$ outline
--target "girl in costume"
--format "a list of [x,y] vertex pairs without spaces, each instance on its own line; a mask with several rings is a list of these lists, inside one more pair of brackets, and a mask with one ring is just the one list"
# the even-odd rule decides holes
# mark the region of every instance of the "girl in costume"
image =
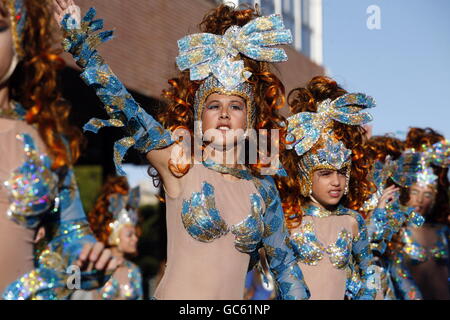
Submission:
[[[0,293],[4,299],[65,299],[72,293],[69,283],[86,288],[95,288],[104,284],[106,269],[112,271],[116,262],[111,260],[111,252],[95,240],[89,228],[80,200],[71,165],[78,159],[81,135],[67,123],[68,107],[62,100],[60,92],[56,87],[56,77],[62,61],[51,51],[53,42],[49,36],[52,29],[49,1],[0,0],[0,152],[1,156],[0,181],[0,263],[2,270],[0,277]],[[33,249],[37,230],[44,230],[40,227],[45,227],[48,243],[42,253],[35,260]],[[74,279],[76,283],[70,281],[72,273],[68,267],[81,267],[81,279]]]
[[398,173],[394,176],[405,188],[403,192],[403,201],[425,217],[425,223],[420,229],[406,228],[402,236],[403,248],[402,252],[412,277],[417,284],[424,299],[450,299],[448,284],[448,225],[449,203],[448,192],[449,184],[447,175],[450,162],[450,144],[442,136],[430,129],[411,128],[406,140],[407,151],[403,155],[398,165]]
[[376,288],[371,278],[374,272],[371,266],[372,257],[364,218],[356,211],[370,195],[373,189],[371,182],[367,178],[372,161],[366,156],[363,143],[365,132],[363,126],[373,118],[365,110],[376,106],[374,100],[363,94],[346,93],[334,80],[320,76],[312,79],[305,88],[294,89],[289,95],[289,105],[294,115],[288,118],[288,140],[290,145],[283,158],[283,163],[289,174],[287,178],[280,178],[278,183],[285,211],[285,216],[290,232],[290,245],[294,248],[297,260],[311,293],[311,299],[329,300],[358,299],[375,299]]
[[[96,132],[104,126],[126,127],[129,135],[115,144],[115,160],[118,173],[123,174],[120,163],[127,149],[132,146],[145,155],[150,163],[159,172],[165,191],[167,230],[167,263],[164,275],[155,292],[155,299],[243,299],[246,270],[256,262],[259,247],[264,247],[271,272],[277,284],[277,296],[282,299],[304,299],[309,295],[291,249],[286,245],[287,233],[278,192],[271,176],[261,174],[268,167],[261,161],[240,161],[246,146],[251,146],[251,129],[279,129],[283,138],[283,119],[276,114],[283,101],[283,87],[280,81],[270,70],[270,62],[281,62],[287,59],[285,51],[272,46],[290,43],[292,39],[290,32],[285,29],[280,16],[258,17],[254,9],[238,10],[222,5],[205,16],[200,26],[202,33],[188,36],[178,41],[180,53],[176,60],[181,73],[169,82],[172,87],[163,93],[168,102],[167,109],[159,115],[159,123],[138,105],[99,54],[94,46],[111,38],[112,32],[94,33],[102,28],[101,20],[94,20],[95,10],[91,9],[83,19],[65,13],[75,4],[70,0],[58,0],[56,4],[64,35],[64,47],[84,70],[81,76],[86,83],[95,89],[110,116],[109,120],[92,119],[84,129]],[[172,140],[172,135],[180,127],[184,127],[183,145]],[[190,153],[192,145],[197,152]]]
[[423,224],[423,217],[411,208],[401,205],[399,201],[400,187],[389,178],[394,174],[395,166],[395,161],[399,159],[404,149],[404,141],[388,136],[370,137],[367,143],[368,154],[375,162],[372,168],[371,179],[376,185],[376,192],[363,204],[362,211],[366,212],[370,243],[379,280],[381,287],[377,299],[391,300],[420,299],[421,297],[416,285],[407,271],[402,259],[398,254],[401,249],[400,234],[405,226],[417,227]]
[[111,300],[123,299],[128,300],[135,300],[143,298],[142,285],[142,277],[138,266],[137,266],[127,259],[137,254],[137,244],[138,240],[137,231],[137,212],[140,198],[139,191],[139,187],[130,190],[126,177],[109,177],[104,185],[100,195],[94,207],[88,214],[88,219],[94,233],[99,240],[111,249],[113,255],[118,258],[120,264],[112,276],[103,288],[99,289],[98,295],[100,299]]

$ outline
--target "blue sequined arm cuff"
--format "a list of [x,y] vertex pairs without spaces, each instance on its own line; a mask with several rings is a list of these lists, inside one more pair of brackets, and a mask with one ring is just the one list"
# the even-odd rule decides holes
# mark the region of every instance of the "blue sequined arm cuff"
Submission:
[[268,177],[264,181],[262,186],[258,188],[262,196],[266,203],[266,212],[264,217],[265,229],[263,242],[270,270],[275,279],[278,293],[278,299],[287,300],[298,300],[309,299],[310,293],[308,288],[303,278],[303,274],[296,261],[292,248],[288,245],[289,239],[289,235],[284,221],[284,217],[278,192],[272,178]]
[[121,167],[121,163],[128,149],[132,146],[140,152],[145,154],[152,150],[166,147],[172,144],[171,132],[163,128],[163,126],[141,108],[96,50],[97,46],[111,39],[113,35],[113,31],[95,32],[103,29],[103,20],[93,20],[96,14],[95,9],[91,8],[83,19],[79,28],[73,28],[70,15],[66,15],[61,23],[64,37],[63,46],[66,51],[72,54],[78,65],[84,69],[81,77],[87,85],[93,88],[104,105],[110,120],[92,119],[84,126],[84,130],[96,133],[103,127],[125,127],[129,133],[128,137],[123,138],[115,143],[114,150],[114,160],[117,171],[121,176],[125,174]]
[[356,266],[355,270],[359,272],[361,283],[360,289],[353,299],[360,300],[371,300],[375,299],[376,293],[376,283],[373,283],[374,280],[375,270],[372,265],[373,260],[373,256],[370,250],[369,239],[365,222],[361,215],[357,214],[355,217],[357,219],[359,232],[357,237],[353,240],[352,251]]

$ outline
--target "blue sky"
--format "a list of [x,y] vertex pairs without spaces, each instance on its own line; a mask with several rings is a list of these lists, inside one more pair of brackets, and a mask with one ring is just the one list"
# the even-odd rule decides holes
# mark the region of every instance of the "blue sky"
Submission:
[[[324,65],[331,76],[349,91],[360,91],[373,96],[377,102],[377,108],[372,111],[374,117],[373,134],[381,134],[394,132],[406,132],[410,126],[431,127],[450,138],[450,101],[447,94],[450,90],[450,1],[446,0],[323,0],[324,20]],[[380,8],[381,30],[369,30],[367,26],[367,8],[372,5],[376,5]]]

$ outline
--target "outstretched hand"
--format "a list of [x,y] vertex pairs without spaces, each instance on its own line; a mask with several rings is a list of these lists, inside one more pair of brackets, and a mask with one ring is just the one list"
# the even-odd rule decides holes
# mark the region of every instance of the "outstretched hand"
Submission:
[[74,0],[53,0],[54,2],[54,17],[56,20],[59,26],[61,26],[61,23],[63,19],[66,14],[70,14],[71,16],[74,20],[74,24],[79,27],[81,23],[81,12],[80,7],[75,4]]

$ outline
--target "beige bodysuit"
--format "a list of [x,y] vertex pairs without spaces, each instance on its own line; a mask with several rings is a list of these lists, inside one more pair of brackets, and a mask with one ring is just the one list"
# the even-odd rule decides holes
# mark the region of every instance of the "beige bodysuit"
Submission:
[[182,192],[178,197],[174,198],[166,194],[168,243],[167,248],[167,264],[164,275],[155,293],[156,299],[243,299],[245,278],[249,264],[249,256],[247,251],[254,250],[254,246],[260,241],[264,227],[261,216],[265,209],[264,203],[252,181],[223,175],[200,164],[195,164],[181,180]]

